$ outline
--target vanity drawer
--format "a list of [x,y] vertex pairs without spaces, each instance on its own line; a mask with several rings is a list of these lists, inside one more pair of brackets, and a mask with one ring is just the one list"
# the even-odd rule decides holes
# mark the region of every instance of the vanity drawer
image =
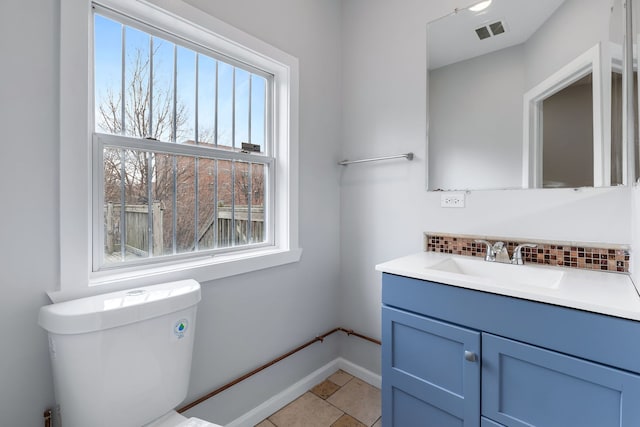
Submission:
[[510,427],[540,426],[551,427],[579,426],[584,427],[620,426],[625,427],[637,426],[640,418],[640,376],[519,342],[483,333],[482,338],[482,415]]

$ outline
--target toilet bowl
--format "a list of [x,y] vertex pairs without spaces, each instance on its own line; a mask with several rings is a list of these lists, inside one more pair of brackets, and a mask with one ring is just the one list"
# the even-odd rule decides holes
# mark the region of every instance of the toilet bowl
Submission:
[[191,366],[197,305],[201,298],[199,283],[193,280],[184,280],[124,291],[114,292],[45,306],[40,309],[38,324],[48,331],[49,346],[56,400],[60,408],[60,418],[64,427],[213,427],[218,425],[195,418],[188,419],[174,411],[187,396]]

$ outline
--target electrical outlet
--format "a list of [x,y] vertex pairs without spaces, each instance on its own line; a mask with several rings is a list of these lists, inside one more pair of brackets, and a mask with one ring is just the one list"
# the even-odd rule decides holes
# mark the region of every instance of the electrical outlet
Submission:
[[450,208],[465,208],[465,193],[447,193],[445,194],[441,194],[441,207]]

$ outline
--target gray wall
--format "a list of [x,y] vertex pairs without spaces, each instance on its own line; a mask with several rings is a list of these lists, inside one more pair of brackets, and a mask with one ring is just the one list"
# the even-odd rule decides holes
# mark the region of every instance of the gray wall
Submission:
[[[188,0],[190,4],[298,58],[300,65],[300,244],[304,251],[299,263],[205,284],[200,312],[190,394],[194,396],[223,384],[229,380],[338,325],[339,271],[339,169],[335,162],[339,155],[340,131],[340,1],[278,0],[267,2],[256,0]],[[211,401],[192,414],[223,424],[257,405],[339,355],[336,338],[314,347],[255,380],[234,388],[232,392]]]
[[[195,397],[209,391],[331,328],[338,326],[339,277],[339,168],[336,163],[339,156],[340,130],[340,3],[336,0],[220,1],[192,1],[222,19],[300,58],[300,243],[304,250],[301,262],[204,284],[202,301],[198,315],[197,338],[189,397]],[[46,335],[36,324],[38,308],[48,302],[44,292],[57,289],[59,276],[58,175],[58,137],[59,1],[12,0],[0,2],[0,51],[2,55],[2,78],[0,82],[0,124],[3,130],[3,151],[0,161],[2,240],[0,261],[3,295],[0,299],[0,320],[4,330],[0,372],[0,426],[30,427],[43,425],[42,411],[54,403]],[[316,344],[288,361],[215,400],[207,417],[221,424],[228,422],[336,357],[340,340],[335,337],[322,344]]]
[[[331,327],[342,324],[372,336],[380,336],[380,274],[373,271],[376,263],[421,250],[424,230],[629,244],[631,224],[629,189],[497,191],[473,192],[467,196],[467,209],[439,209],[439,194],[425,192],[426,77],[426,23],[462,5],[442,0],[279,0],[265,2],[258,0],[190,0],[193,4],[300,58],[301,77],[300,188],[301,245],[304,249],[302,262],[204,284],[190,392],[191,398],[211,389]],[[0,3],[0,50],[3,60],[0,88],[0,124],[5,134],[0,166],[2,242],[0,260],[3,294],[0,300],[0,319],[4,329],[0,375],[0,425],[11,427],[42,426],[42,411],[54,403],[45,334],[36,324],[37,309],[47,302],[45,292],[58,287],[58,243],[58,9],[59,1],[15,0]],[[313,347],[211,403],[208,418],[223,424],[340,354],[370,369],[379,370],[379,349],[374,345],[351,338],[335,338]],[[338,168],[336,160],[414,150],[417,159]]]
[[592,85],[590,81],[585,84],[576,83],[551,96],[543,101],[543,187],[549,187],[557,186],[570,187],[593,186],[593,106]]
[[522,125],[524,82],[524,62],[522,45],[509,48],[429,71],[429,97],[429,189],[436,190],[518,188],[522,186]]
[[[566,0],[543,26],[525,43],[526,73],[526,90],[530,89],[599,42],[610,40],[609,20],[610,10],[613,0]],[[614,20],[612,33],[617,35],[618,28],[624,24]]]
[[[377,263],[422,250],[424,231],[577,241],[631,243],[631,192],[629,188],[489,191],[474,191],[466,195],[466,207],[462,209],[440,208],[440,192],[425,192],[426,161],[425,154],[427,100],[426,75],[426,23],[472,2],[433,0],[345,0],[343,8],[343,158],[355,158],[412,151],[417,154],[414,161],[392,161],[345,168],[342,177],[341,211],[342,231],[341,245],[342,323],[370,334],[380,336],[380,274],[373,269]],[[351,340],[342,349],[342,353],[356,363],[377,368],[379,361],[364,344]]]
[[43,426],[43,411],[53,403],[53,390],[49,365],[46,333],[36,325],[38,308],[48,302],[45,292],[57,286],[58,268],[58,114],[57,104],[58,76],[58,3],[54,1],[21,0],[0,2],[0,52],[2,56],[2,67],[0,83],[0,126],[2,130],[2,153],[0,157],[0,193],[1,197],[0,222],[2,226],[0,252],[0,281],[2,292],[0,299],[0,324],[4,325],[3,339],[0,345],[0,425],[10,427]]

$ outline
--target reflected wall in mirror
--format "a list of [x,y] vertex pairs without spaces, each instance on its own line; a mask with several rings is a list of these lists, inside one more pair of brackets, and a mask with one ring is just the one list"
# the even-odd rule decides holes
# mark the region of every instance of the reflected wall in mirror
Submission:
[[487,8],[481,11],[459,10],[428,25],[428,190],[441,190],[572,187],[617,185],[624,182],[621,170],[622,154],[625,150],[621,133],[623,117],[621,81],[624,19],[621,0],[492,0]]
[[[585,187],[594,185],[594,177],[590,167],[593,163],[594,154],[592,149],[593,133],[593,82],[592,73],[558,92],[543,100],[542,110],[544,114],[544,122],[542,140],[544,144],[542,159],[542,174],[544,187],[559,187],[569,185],[573,187]],[[573,158],[573,164],[582,166],[567,168],[563,159]]]

